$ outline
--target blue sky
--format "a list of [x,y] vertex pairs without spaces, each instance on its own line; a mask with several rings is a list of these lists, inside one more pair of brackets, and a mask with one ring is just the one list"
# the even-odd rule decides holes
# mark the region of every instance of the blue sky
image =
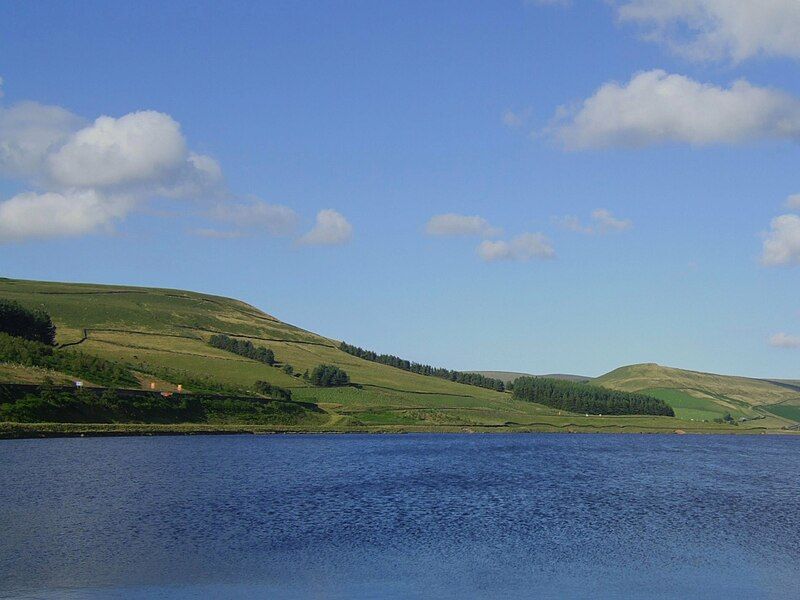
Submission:
[[800,12],[795,0],[771,0],[768,6],[722,0],[516,1],[502,2],[431,2],[117,3],[7,2],[0,9],[0,273],[12,277],[184,288],[240,298],[291,323],[359,345],[450,368],[599,374],[623,364],[650,362],[713,372],[797,378],[800,353],[800,213],[797,140],[800,136]]

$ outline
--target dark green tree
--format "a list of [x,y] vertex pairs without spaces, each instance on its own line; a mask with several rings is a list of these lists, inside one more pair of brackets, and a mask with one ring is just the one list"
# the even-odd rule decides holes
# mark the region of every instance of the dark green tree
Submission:
[[49,315],[41,309],[32,310],[24,307],[16,301],[0,299],[0,331],[15,337],[21,337],[33,341],[51,345],[55,344],[56,329]]
[[349,385],[350,381],[349,375],[343,370],[335,366],[322,364],[316,367],[311,373],[308,380],[314,385],[320,387],[337,387]]

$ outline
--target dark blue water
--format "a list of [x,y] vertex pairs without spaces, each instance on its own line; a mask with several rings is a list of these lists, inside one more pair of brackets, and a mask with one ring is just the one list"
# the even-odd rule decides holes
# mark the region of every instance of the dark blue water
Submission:
[[421,435],[247,436],[29,440],[0,442],[0,597],[73,598],[376,598],[625,597],[652,598],[784,598],[800,596],[800,439],[783,437],[544,435]]

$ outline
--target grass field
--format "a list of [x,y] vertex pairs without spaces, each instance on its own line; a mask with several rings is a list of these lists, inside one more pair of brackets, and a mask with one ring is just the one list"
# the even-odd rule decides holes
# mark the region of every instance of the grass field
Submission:
[[216,424],[176,424],[170,425],[148,424],[36,423],[0,423],[0,439],[40,437],[130,435],[248,434],[269,433],[341,433],[352,432],[377,433],[409,433],[413,432],[448,433],[531,433],[535,432],[570,433],[645,433],[662,434],[685,433],[716,434],[741,434],[792,433],[766,426],[763,422],[759,425],[742,426],[710,423],[693,423],[666,417],[545,417],[524,425],[489,426],[485,425],[422,423],[407,423],[385,422],[379,417],[373,419],[371,414],[365,417],[373,422],[356,425],[345,419],[320,425],[291,426],[287,425]]
[[[338,342],[281,321],[241,301],[179,290],[39,282],[0,279],[0,297],[16,300],[26,306],[44,308],[52,317],[58,329],[57,342],[72,349],[128,364],[136,371],[143,388],[154,382],[156,389],[173,391],[182,376],[188,380],[205,377],[249,391],[259,379],[291,390],[296,400],[318,404],[327,414],[321,423],[309,423],[305,429],[330,428],[334,430],[417,427],[423,430],[471,428],[542,428],[546,430],[593,429],[605,431],[671,431],[690,428],[706,430],[706,424],[662,417],[605,417],[600,420],[560,413],[542,405],[514,400],[509,394],[421,375],[357,358],[338,349]],[[279,363],[269,366],[210,346],[207,341],[214,333],[223,333],[272,348]],[[298,376],[324,362],[346,369],[354,385],[346,388],[315,388]],[[68,374],[52,373],[11,365],[0,365],[0,381],[36,383],[47,377],[64,383],[71,380]],[[770,404],[790,400],[792,392],[800,400],[800,394],[776,385],[770,392]],[[779,428],[788,423],[775,412],[752,429]],[[734,394],[722,401],[731,405],[725,411],[749,410],[749,404]],[[691,406],[686,397],[680,411],[711,411],[709,404]],[[627,390],[630,383],[606,376],[608,386]],[[297,376],[287,375],[281,368],[289,363]],[[650,388],[690,387],[670,385],[646,385]],[[682,416],[702,413],[681,412]]]
[[710,420],[717,418],[722,418],[729,412],[733,418],[737,418],[747,416],[747,414],[739,410],[729,408],[722,404],[708,398],[699,398],[691,395],[685,391],[673,389],[657,388],[642,390],[642,392],[663,400],[672,407],[677,418],[697,421]]
[[785,404],[779,404],[766,406],[763,408],[769,412],[780,417],[792,420],[800,423],[800,406]]

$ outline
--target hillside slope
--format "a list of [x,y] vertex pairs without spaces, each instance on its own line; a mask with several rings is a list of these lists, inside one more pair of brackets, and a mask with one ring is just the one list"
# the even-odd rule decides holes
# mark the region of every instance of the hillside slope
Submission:
[[[15,300],[29,308],[42,308],[50,314],[57,327],[57,341],[65,351],[77,351],[127,365],[139,379],[141,387],[174,392],[179,382],[190,393],[200,380],[209,380],[234,388],[234,393],[253,393],[257,380],[290,389],[294,400],[319,408],[312,421],[287,427],[228,422],[223,426],[239,430],[440,431],[516,430],[575,431],[673,431],[683,429],[710,431],[768,431],[792,424],[783,413],[737,427],[711,423],[694,423],[670,417],[573,415],[537,404],[512,398],[510,394],[418,374],[358,358],[339,350],[337,341],[293,326],[238,300],[179,290],[86,284],[72,284],[0,279],[0,298]],[[210,336],[220,333],[272,349],[278,362],[274,367],[209,345]],[[61,385],[77,379],[69,374],[10,364],[0,364],[0,383],[40,383],[46,379]],[[353,385],[336,388],[318,388],[309,384],[299,375],[321,364],[333,364],[347,371]],[[6,435],[37,435],[53,428],[10,423],[3,426]],[[121,426],[116,431],[147,431],[146,427]],[[93,433],[90,424],[69,431]]]
[[[296,399],[320,404],[332,412],[332,420],[375,424],[417,422],[501,425],[509,421],[522,422],[554,412],[546,407],[514,400],[507,394],[412,373],[357,358],[338,350],[338,342],[283,322],[243,302],[227,298],[177,290],[84,284],[71,284],[3,279],[0,283],[0,297],[16,300],[28,307],[41,307],[49,313],[57,327],[57,342],[65,347],[128,364],[142,372],[157,373],[164,371],[171,377],[142,376],[143,387],[154,381],[159,389],[175,390],[174,384],[183,376],[187,379],[208,377],[225,384],[251,389],[258,379],[291,389]],[[222,333],[272,348],[279,363],[275,368],[210,346],[208,341],[214,333]],[[324,362],[344,368],[357,386],[342,388],[314,388],[298,376]],[[22,371],[5,368],[0,374],[13,381]],[[24,381],[29,382],[38,372],[26,369]],[[292,365],[295,375],[284,373],[283,365]]]
[[730,376],[698,372],[668,367],[650,363],[621,367],[594,380],[594,384],[618,390],[644,392],[664,399],[676,410],[676,414],[689,418],[712,418],[729,413],[735,417],[751,417],[766,412],[787,417],[794,414],[793,406],[800,408],[800,389],[790,383],[735,376]]

